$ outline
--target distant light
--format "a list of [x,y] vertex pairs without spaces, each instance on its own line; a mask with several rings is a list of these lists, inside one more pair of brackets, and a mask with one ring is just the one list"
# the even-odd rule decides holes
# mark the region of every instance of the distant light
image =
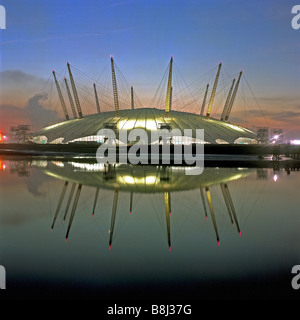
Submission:
[[275,174],[273,177],[274,182],[276,182],[278,180],[278,176]]
[[218,242],[218,246],[220,246],[220,239]]
[[274,135],[274,137],[273,138],[277,140],[279,137],[279,135]]
[[290,140],[290,143],[296,145],[300,145],[300,140]]
[[111,244],[109,244],[109,250],[111,250]]
[[239,233],[239,236],[241,236],[241,230]]
[[169,253],[171,250],[171,246],[169,246]]

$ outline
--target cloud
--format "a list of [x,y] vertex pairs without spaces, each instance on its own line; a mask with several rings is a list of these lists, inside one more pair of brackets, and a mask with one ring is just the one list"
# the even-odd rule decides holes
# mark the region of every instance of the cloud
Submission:
[[19,70],[8,70],[6,71],[0,72],[0,84],[1,88],[0,103],[0,115],[1,131],[8,132],[10,126],[14,126],[20,124],[30,124],[33,132],[45,126],[54,121],[58,121],[59,117],[57,111],[51,110],[47,108],[48,94],[44,92],[47,82],[46,80],[24,72]]
[[10,104],[22,107],[25,101],[26,101],[35,94],[44,91],[48,82],[45,79],[26,73],[20,70],[8,70],[0,72],[0,85],[1,89],[0,96],[0,104]]
[[20,124],[30,124],[33,132],[47,125],[55,119],[59,119],[58,118],[57,112],[52,110],[46,109],[42,104],[43,101],[48,100],[48,95],[45,93],[38,93],[31,97],[24,108],[21,108],[13,105],[5,104],[0,105],[1,124],[2,130],[8,131],[9,127]]
[[44,127],[49,124],[49,120],[57,119],[57,115],[56,111],[50,110],[45,108],[42,104],[43,101],[48,100],[48,95],[45,93],[40,93],[35,95],[29,99],[27,105],[24,109],[25,116],[29,119],[31,120],[32,126],[33,127],[37,129],[43,127]]

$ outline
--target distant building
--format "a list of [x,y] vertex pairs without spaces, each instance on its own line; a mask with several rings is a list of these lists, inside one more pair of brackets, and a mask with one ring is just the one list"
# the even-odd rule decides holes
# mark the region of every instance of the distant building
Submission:
[[30,125],[17,125],[19,126],[14,126],[10,127],[10,136],[12,140],[16,143],[23,143],[27,142],[29,137]]
[[269,128],[267,127],[260,127],[258,128],[257,129],[257,138],[258,142],[263,143],[268,143],[269,141]]

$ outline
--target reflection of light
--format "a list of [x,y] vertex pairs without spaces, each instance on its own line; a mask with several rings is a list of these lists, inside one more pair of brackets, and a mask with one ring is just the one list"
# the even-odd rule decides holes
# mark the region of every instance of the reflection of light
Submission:
[[104,171],[105,167],[106,166],[102,163],[95,163],[91,164],[87,163],[82,163],[70,162],[70,164],[74,167],[89,171]]
[[278,180],[278,176],[275,174],[273,177],[274,182],[276,182]]
[[64,164],[62,162],[58,161],[52,161],[53,164],[60,167],[64,167]]
[[300,140],[290,140],[290,143],[296,145],[300,145]]
[[146,177],[146,184],[150,184],[155,183],[156,179],[157,178],[153,176],[150,176]]

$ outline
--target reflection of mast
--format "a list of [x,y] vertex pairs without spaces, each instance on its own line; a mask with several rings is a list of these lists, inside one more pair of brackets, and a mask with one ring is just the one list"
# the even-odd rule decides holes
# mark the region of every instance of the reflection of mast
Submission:
[[168,192],[169,204],[169,210],[171,216],[171,194],[172,193]]
[[203,205],[204,211],[206,217],[206,221],[208,217],[207,215],[207,211],[205,202],[204,193],[202,188],[200,188],[200,192]]
[[234,226],[234,223],[232,217],[230,205],[228,201],[228,197],[225,189],[225,184],[223,183],[220,184],[221,189],[224,199],[227,209],[227,210],[229,214],[230,219],[233,226]]
[[109,251],[111,248],[112,241],[113,235],[113,234],[115,223],[116,213],[117,207],[118,195],[119,191],[119,187],[117,185],[115,188],[113,203],[112,215],[111,222],[110,232],[109,247]]
[[236,212],[234,206],[229,190],[227,183],[225,183],[224,186],[224,190],[226,194],[226,198],[229,204],[234,220],[237,226],[237,229],[239,233],[240,236],[241,234],[241,233],[237,218]]
[[75,189],[76,183],[73,183],[71,188],[67,203],[64,216],[63,220],[63,224],[66,218],[67,214],[67,213],[69,209],[70,205]]
[[130,195],[130,215],[132,211],[133,197],[133,193],[131,190]]
[[220,243],[217,227],[214,211],[212,203],[211,195],[208,187],[205,187],[206,193],[207,198],[210,210],[213,223],[217,239],[218,243],[219,246],[220,244]]
[[75,213],[75,212],[77,208],[78,202],[82,187],[82,184],[79,184],[77,190],[74,201],[72,209],[68,226],[67,233],[65,239],[65,241],[66,243],[69,233],[72,223]]
[[65,181],[65,183],[62,190],[59,200],[56,210],[53,222],[51,228],[51,232],[52,232],[56,220],[62,204],[66,191],[68,185],[68,181]]
[[167,189],[166,189],[164,193],[165,210],[166,220],[167,229],[168,239],[169,251],[171,251],[171,247],[170,230],[170,200],[169,196],[170,194]]
[[93,207],[92,216],[94,216],[96,206],[99,193],[100,188],[98,186],[96,189],[94,202]]

